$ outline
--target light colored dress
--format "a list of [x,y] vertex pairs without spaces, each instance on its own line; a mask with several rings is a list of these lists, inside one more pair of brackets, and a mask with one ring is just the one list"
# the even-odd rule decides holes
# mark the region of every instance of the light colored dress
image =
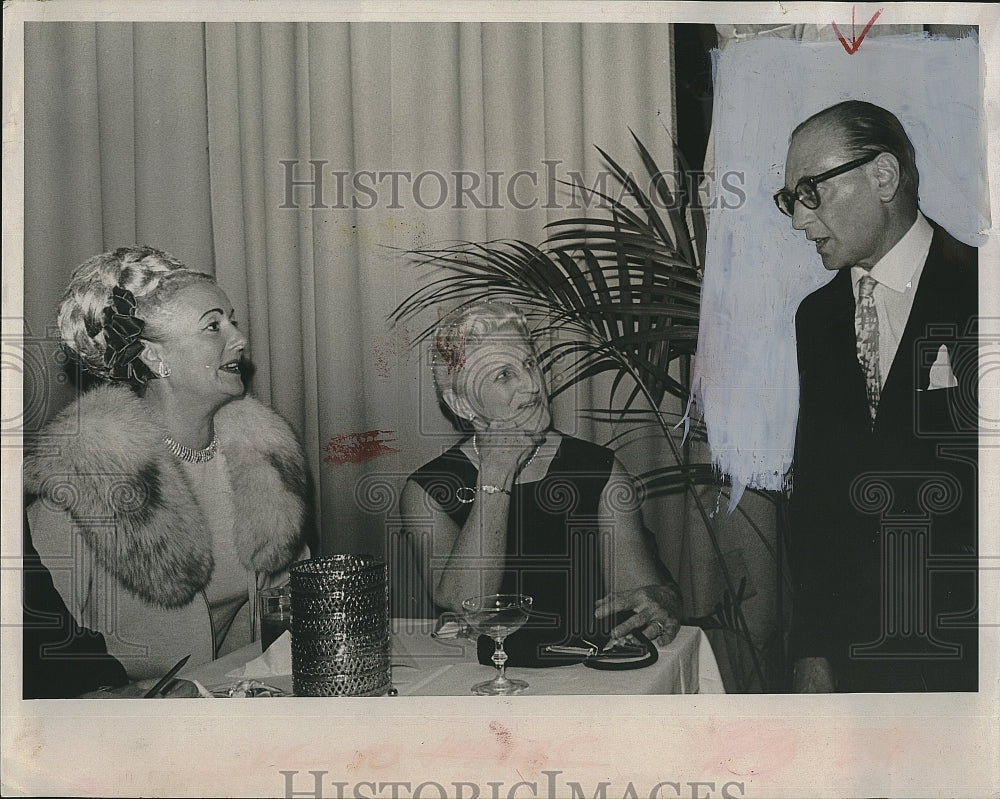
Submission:
[[216,653],[221,656],[232,647],[223,647],[236,615],[252,595],[248,592],[247,571],[238,559],[234,538],[234,521],[236,517],[232,488],[227,473],[224,453],[220,450],[212,460],[198,463],[181,462],[186,473],[190,478],[192,491],[208,526],[206,533],[211,536],[214,567],[211,579],[204,589],[212,624]]

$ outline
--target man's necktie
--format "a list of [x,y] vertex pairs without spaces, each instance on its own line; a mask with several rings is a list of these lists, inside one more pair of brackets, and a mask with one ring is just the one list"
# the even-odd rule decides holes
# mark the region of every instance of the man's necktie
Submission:
[[860,280],[858,288],[858,299],[856,307],[856,335],[858,359],[865,375],[869,411],[873,422],[875,418],[880,396],[879,341],[878,321],[874,302],[873,291],[877,281],[868,275],[864,275]]

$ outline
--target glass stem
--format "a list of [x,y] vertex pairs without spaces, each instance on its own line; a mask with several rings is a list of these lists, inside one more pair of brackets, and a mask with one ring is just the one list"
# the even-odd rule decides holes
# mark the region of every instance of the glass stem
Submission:
[[491,658],[498,671],[496,682],[505,682],[505,666],[508,656],[504,649],[504,643],[505,637],[500,637],[495,640],[495,651]]

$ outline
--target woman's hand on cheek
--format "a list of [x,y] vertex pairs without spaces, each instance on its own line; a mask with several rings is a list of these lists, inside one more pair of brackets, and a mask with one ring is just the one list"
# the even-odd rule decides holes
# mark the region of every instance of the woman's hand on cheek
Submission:
[[531,434],[515,428],[504,428],[502,422],[491,424],[486,430],[477,432],[475,441],[482,465],[515,472],[519,471],[532,457],[536,450],[545,440],[544,432]]

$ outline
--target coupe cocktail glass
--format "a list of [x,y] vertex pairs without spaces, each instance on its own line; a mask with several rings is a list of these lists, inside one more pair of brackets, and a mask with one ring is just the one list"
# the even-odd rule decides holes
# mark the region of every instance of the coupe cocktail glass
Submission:
[[473,693],[481,695],[508,695],[520,693],[529,686],[524,680],[506,678],[504,667],[508,657],[503,647],[506,637],[520,628],[527,622],[532,605],[532,597],[520,594],[494,594],[465,599],[462,604],[464,615],[469,624],[480,633],[490,636],[495,642],[496,648],[492,658],[497,670],[496,678],[475,685],[470,689]]

